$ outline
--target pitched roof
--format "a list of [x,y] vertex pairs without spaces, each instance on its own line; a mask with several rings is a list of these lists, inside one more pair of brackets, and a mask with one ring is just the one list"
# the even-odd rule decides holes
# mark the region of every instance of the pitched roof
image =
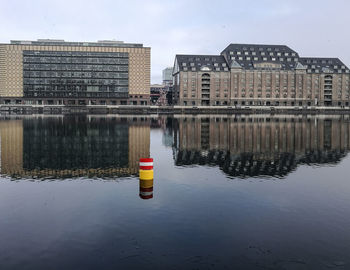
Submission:
[[307,67],[308,74],[309,73],[350,73],[349,69],[340,59],[336,58],[325,58],[307,57],[303,57],[299,59],[301,60],[300,61],[303,65]]
[[254,69],[255,64],[264,62],[277,64],[282,70],[289,70],[294,69],[297,64],[299,57],[298,53],[290,48],[284,45],[270,45],[248,44],[231,44],[222,51],[221,55],[223,55],[230,66],[231,66],[233,61],[236,61],[242,68],[247,69]]
[[176,55],[177,62],[179,66],[180,71],[199,71],[202,69],[204,69],[216,71],[229,71],[229,69],[225,59],[222,55]]

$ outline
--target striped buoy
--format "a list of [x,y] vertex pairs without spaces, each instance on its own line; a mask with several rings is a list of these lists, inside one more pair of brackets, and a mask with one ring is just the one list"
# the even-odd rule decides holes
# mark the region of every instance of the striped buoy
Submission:
[[151,158],[140,158],[139,170],[140,188],[140,192],[139,194],[140,198],[145,199],[149,199],[153,198],[153,179],[154,175],[153,170],[153,159]]
[[153,170],[153,158],[140,158],[140,169],[145,170]]
[[140,180],[153,180],[153,158],[140,158],[140,165],[139,174]]

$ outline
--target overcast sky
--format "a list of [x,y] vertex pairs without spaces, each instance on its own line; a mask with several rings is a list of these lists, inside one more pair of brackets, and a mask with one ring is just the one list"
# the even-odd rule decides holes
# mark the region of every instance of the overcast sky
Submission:
[[141,43],[152,48],[151,55],[152,84],[161,82],[161,72],[165,67],[173,65],[175,54],[218,54],[230,43],[245,43],[282,44],[287,45],[298,52],[300,56],[312,56],[339,57],[346,65],[350,67],[350,0],[252,0],[248,1],[224,0],[197,0],[122,0],[101,0],[97,1],[83,0],[0,0],[0,42],[8,42],[14,39],[36,40],[40,38],[64,39],[68,41],[94,41],[104,39],[114,39],[129,42]]

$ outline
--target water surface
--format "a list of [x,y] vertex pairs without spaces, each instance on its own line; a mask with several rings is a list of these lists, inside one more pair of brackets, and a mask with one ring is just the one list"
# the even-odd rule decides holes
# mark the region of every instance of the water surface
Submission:
[[[350,193],[349,172],[350,122],[348,117],[340,116],[313,117],[267,116],[252,117],[244,116],[145,117],[123,116],[65,116],[25,117],[7,116],[0,120],[1,159],[0,204],[0,269],[348,269],[350,264]],[[153,198],[144,200],[139,195],[138,158],[152,156],[155,161]]]

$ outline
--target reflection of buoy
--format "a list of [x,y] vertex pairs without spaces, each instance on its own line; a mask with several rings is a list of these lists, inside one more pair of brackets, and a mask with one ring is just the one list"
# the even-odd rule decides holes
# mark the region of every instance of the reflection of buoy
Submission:
[[149,199],[153,198],[153,179],[151,180],[140,180],[140,192],[139,194],[140,198],[145,199]]
[[153,198],[153,179],[154,175],[153,170],[153,159],[151,158],[141,158],[140,161],[140,168],[139,172],[140,184],[140,195],[139,193],[140,198],[145,199],[149,199]]

